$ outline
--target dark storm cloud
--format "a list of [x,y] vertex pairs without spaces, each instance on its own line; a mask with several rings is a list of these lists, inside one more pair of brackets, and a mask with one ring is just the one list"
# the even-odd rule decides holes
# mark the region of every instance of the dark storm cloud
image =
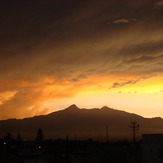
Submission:
[[123,87],[127,85],[132,85],[138,83],[138,82],[146,80],[155,76],[157,76],[155,73],[154,75],[148,76],[143,76],[137,79],[127,80],[122,81],[113,83],[113,84],[110,88],[110,89]]
[[122,18],[120,19],[114,20],[113,23],[116,24],[124,24],[132,22],[135,22],[137,20],[134,18]]
[[134,43],[132,46],[132,44],[128,47],[123,49],[121,52],[122,53],[124,54],[122,55],[126,55],[130,56],[135,55],[139,56],[140,55],[144,55],[144,54],[148,56],[153,56],[154,54],[157,58],[157,56],[162,54],[163,50],[162,44],[163,46],[163,40],[158,40],[160,41],[155,41],[147,42],[139,44],[134,45]]
[[[162,26],[161,23],[162,14],[160,14],[160,10],[153,9],[155,2],[148,0],[132,2],[127,0],[119,1],[118,0],[114,1],[76,1],[72,0],[68,1],[63,0],[61,1],[53,0],[43,1],[18,1],[6,1],[2,3],[0,14],[1,21],[0,46],[1,61],[0,72],[7,78],[11,77],[28,78],[28,77],[32,78],[41,76],[52,75],[59,77],[65,77],[73,75],[71,79],[78,80],[79,72],[83,70],[83,74],[92,70],[91,74],[105,72],[119,71],[119,68],[126,64],[126,59],[132,66],[140,61],[135,59],[135,56],[139,56],[147,62],[151,59],[143,56],[150,52],[152,61],[153,57],[157,60],[160,56],[157,53],[161,52],[161,46],[162,40],[157,40],[157,42],[151,43],[139,41],[139,39],[135,40],[137,43],[129,42],[135,31],[140,29],[145,30],[147,35],[150,35],[151,30],[156,30],[157,26],[152,23],[158,22],[160,31]],[[151,26],[148,29],[144,29],[147,25]],[[125,42],[128,42],[126,48]],[[112,24],[108,24],[108,22],[112,22]],[[125,26],[121,26],[121,24],[125,24]],[[140,33],[140,38],[142,33]]]
[[132,84],[137,84],[135,83],[139,82],[138,78],[137,80],[130,80],[122,82],[117,82],[113,83],[113,84],[110,88],[110,89],[115,88],[123,87],[124,86]]
[[160,1],[156,1],[154,5],[154,6],[157,10],[157,8],[162,8],[163,6],[163,1],[161,0]]

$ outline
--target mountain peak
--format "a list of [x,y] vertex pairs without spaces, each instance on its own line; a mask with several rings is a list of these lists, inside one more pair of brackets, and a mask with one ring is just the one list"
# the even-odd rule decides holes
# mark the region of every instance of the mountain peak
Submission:
[[100,109],[111,109],[111,108],[107,106],[104,106]]
[[67,108],[65,109],[68,110],[78,110],[79,108],[74,104],[72,105],[71,105]]

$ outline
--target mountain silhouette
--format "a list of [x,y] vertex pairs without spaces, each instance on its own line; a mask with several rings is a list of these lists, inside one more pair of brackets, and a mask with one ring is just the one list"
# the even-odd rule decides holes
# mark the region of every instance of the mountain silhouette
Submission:
[[65,109],[66,110],[71,110],[72,111],[79,110],[79,108],[74,104]]
[[65,109],[54,112],[47,115],[37,116],[31,118],[19,119],[14,119],[4,120],[0,121],[0,137],[2,137],[8,133],[11,133],[15,138],[19,132],[24,139],[34,139],[36,135],[36,132],[40,127],[44,133],[45,138],[64,138],[68,135],[72,139],[78,138],[79,139],[92,138],[96,139],[100,138],[101,139],[105,139],[107,133],[109,138],[132,138],[132,131],[130,127],[130,122],[135,121],[139,123],[140,127],[139,134],[152,133],[163,133],[163,118],[145,118],[141,116],[123,111],[113,109],[106,106],[100,109],[96,108],[90,109],[79,109],[76,105],[72,105]]

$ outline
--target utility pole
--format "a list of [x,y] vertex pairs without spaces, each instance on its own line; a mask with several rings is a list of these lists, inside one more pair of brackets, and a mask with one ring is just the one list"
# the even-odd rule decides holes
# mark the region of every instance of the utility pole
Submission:
[[133,162],[138,163],[139,159],[139,148],[137,143],[136,142],[136,134],[138,134],[139,129],[139,125],[136,121],[132,121],[131,123],[130,121],[130,127],[133,133],[133,144],[134,142],[133,147],[134,157],[135,161]]
[[136,134],[139,130],[139,124],[137,122],[133,121],[130,123],[130,127],[133,133],[133,141],[135,144],[136,140]]

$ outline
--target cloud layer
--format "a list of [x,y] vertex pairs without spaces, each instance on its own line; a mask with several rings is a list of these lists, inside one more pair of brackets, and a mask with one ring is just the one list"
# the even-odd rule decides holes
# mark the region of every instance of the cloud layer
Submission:
[[[0,92],[13,91],[17,92],[11,99],[0,106],[1,113],[6,117],[11,112],[10,117],[16,117],[17,113],[23,116],[30,116],[41,112],[44,99],[54,99],[58,96],[72,96],[74,93],[69,93],[69,85],[75,88],[75,83],[96,76],[111,74],[141,74],[146,75],[150,73],[163,73],[163,22],[162,1],[156,1],[148,0],[140,1],[118,0],[110,1],[104,0],[100,1],[96,0],[81,0],[77,1],[73,0],[68,1],[64,0],[59,1],[57,0],[38,1],[34,0],[22,1],[18,0],[10,1],[3,1],[0,8],[0,17],[2,22],[0,25],[1,32],[0,33],[0,74],[1,72],[0,81],[2,86],[0,86]],[[62,84],[64,89],[60,89],[54,96],[50,97],[45,93],[44,81],[39,84],[43,79],[48,79],[56,82],[59,88]],[[129,84],[136,84],[138,80],[133,80],[122,83],[113,83],[113,87],[117,87]],[[46,88],[51,87],[49,82]],[[2,97],[0,101],[4,101]]]

